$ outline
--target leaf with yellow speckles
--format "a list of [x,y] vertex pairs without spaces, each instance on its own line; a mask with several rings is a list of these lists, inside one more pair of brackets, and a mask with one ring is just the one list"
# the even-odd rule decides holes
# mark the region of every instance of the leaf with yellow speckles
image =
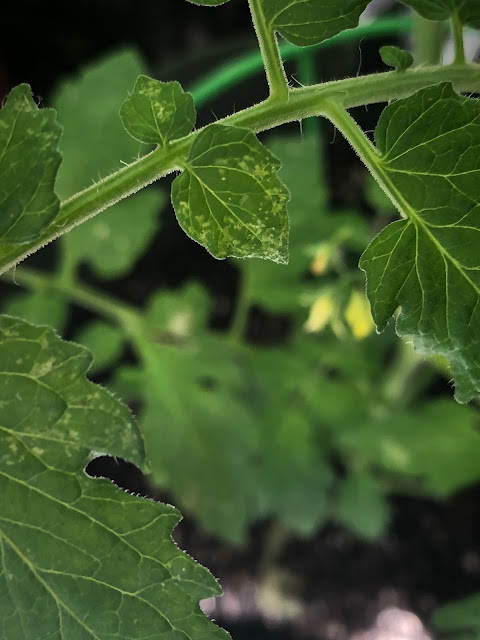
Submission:
[[191,94],[184,92],[180,84],[176,81],[165,83],[142,75],[137,80],[133,92],[124,103],[121,109],[120,114],[125,127],[132,137],[142,142],[156,144],[165,147],[169,141],[186,135],[191,132],[196,119],[196,115]]
[[285,264],[288,260],[288,218],[286,208],[289,197],[288,191],[276,174],[281,164],[258,140],[252,132],[242,129],[213,123],[200,132],[192,146],[182,174],[176,178],[172,186],[172,199],[179,224],[190,237],[204,246],[216,258],[236,257],[240,258],[257,257]]
[[212,576],[175,546],[169,534],[180,518],[173,507],[134,496],[120,490],[107,480],[90,478],[84,471],[87,464],[100,451],[123,457],[140,466],[144,460],[143,442],[138,428],[128,409],[104,389],[88,381],[85,376],[92,358],[84,347],[62,341],[48,327],[39,327],[9,316],[0,316],[0,515],[0,638],[20,640],[62,639],[75,640],[138,640],[148,638],[171,640],[226,638],[226,634],[207,620],[198,607],[199,599],[220,594],[220,589]]

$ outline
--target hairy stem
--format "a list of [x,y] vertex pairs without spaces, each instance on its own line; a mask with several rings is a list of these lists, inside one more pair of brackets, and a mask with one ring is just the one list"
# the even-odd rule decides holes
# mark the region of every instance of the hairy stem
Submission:
[[[478,91],[480,87],[480,65],[465,64],[409,70],[403,73],[390,72],[329,82],[289,91],[288,98],[274,101],[270,99],[222,119],[217,123],[247,128],[256,133],[273,128],[288,122],[299,121],[311,116],[327,115],[327,107],[333,99],[338,108],[345,109],[357,106],[389,101],[407,96],[422,88],[444,81],[451,81],[457,91]],[[158,149],[128,165],[62,203],[59,217],[46,230],[37,241],[20,245],[11,245],[0,248],[0,273],[5,272],[32,253],[96,214],[165,175],[180,168],[185,158],[200,129],[171,144],[167,150]]]
[[455,11],[452,16],[451,21],[451,27],[454,44],[455,53],[454,64],[465,64],[465,55],[463,35],[463,26],[461,22],[457,12]]
[[261,0],[249,0],[249,5],[259,45],[265,68],[271,98],[283,100],[288,99],[289,89],[275,33],[266,22],[261,5]]
[[41,289],[58,293],[70,302],[95,313],[102,317],[112,320],[122,328],[126,335],[135,340],[136,336],[143,334],[143,321],[141,313],[134,307],[92,288],[81,285],[73,281],[66,281],[36,270],[24,267],[20,267],[15,270],[14,281],[11,276],[3,275],[2,281],[19,284],[29,289],[36,290]]

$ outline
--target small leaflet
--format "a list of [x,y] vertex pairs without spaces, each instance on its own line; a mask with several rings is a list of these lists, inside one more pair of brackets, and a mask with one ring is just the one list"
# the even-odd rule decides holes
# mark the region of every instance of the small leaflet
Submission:
[[371,0],[337,0],[333,2],[319,2],[319,0],[262,0],[263,13],[268,24],[272,30],[279,32],[282,36],[295,45],[302,46],[312,45],[334,36],[344,30],[357,26],[360,15]]
[[414,61],[412,54],[410,52],[394,46],[384,46],[378,49],[382,60],[387,66],[394,67],[397,71],[402,72],[411,67]]
[[184,92],[180,84],[175,81],[166,83],[141,75],[137,80],[133,92],[123,104],[120,113],[121,118],[126,129],[130,135],[141,142],[158,144],[164,148],[170,141],[182,137],[190,133],[195,123],[196,115],[191,94]]
[[375,132],[375,139],[379,154],[376,167],[379,180],[397,204],[403,218],[387,226],[371,243],[362,256],[360,265],[367,275],[367,291],[377,329],[382,330],[399,306],[401,310],[397,318],[396,325],[398,335],[412,338],[415,348],[422,353],[435,353],[447,356],[455,382],[457,401],[466,402],[480,394],[480,205],[480,106],[478,100],[458,96],[449,83],[442,83],[391,104],[383,111]]
[[216,124],[211,124],[200,132],[192,146],[182,174],[175,179],[172,186],[172,200],[179,223],[189,237],[201,244],[216,258],[236,257],[240,258],[257,257],[284,264],[288,262],[288,218],[286,207],[289,197],[288,191],[276,174],[281,164],[258,140],[254,134],[244,129]]
[[61,161],[58,145],[62,129],[56,120],[55,110],[49,109],[39,109],[33,100],[30,87],[26,84],[21,84],[11,91],[0,114],[0,243],[14,245],[35,241],[59,213],[60,202],[54,191],[55,178]]
[[171,531],[179,519],[179,513],[171,506],[140,498],[117,488],[108,480],[88,477],[85,466],[99,451],[122,457],[141,467],[144,462],[144,448],[139,428],[126,406],[104,389],[88,381],[85,376],[92,358],[85,348],[60,340],[50,328],[35,326],[16,318],[0,315],[0,497],[2,561],[0,567],[0,638],[26,640],[37,638],[128,638],[132,640],[181,638],[193,640],[208,638],[226,640],[227,635],[202,614],[198,605],[200,599],[217,595],[221,590],[211,574],[176,547],[171,538]]
[[442,21],[450,19],[456,14],[463,25],[475,28],[480,29],[480,0],[400,0],[399,1],[411,7],[422,16],[430,20],[438,21]]

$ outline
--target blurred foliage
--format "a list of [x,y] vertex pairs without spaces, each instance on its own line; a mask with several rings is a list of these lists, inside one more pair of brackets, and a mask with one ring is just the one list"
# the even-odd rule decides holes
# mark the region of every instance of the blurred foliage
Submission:
[[[158,289],[128,325],[122,303],[108,298],[109,313],[75,328],[74,339],[90,348],[95,358],[90,375],[102,374],[102,381],[139,411],[154,484],[172,493],[179,507],[195,516],[202,528],[236,544],[244,543],[249,525],[261,518],[274,517],[295,535],[309,536],[331,519],[368,541],[383,535],[391,518],[389,496],[395,492],[443,498],[480,479],[480,439],[477,410],[448,399],[429,397],[426,389],[438,371],[395,338],[391,329],[380,336],[372,335],[373,325],[364,292],[363,274],[357,268],[358,257],[385,218],[393,213],[383,193],[371,182],[366,182],[364,198],[371,212],[331,209],[322,135],[317,131],[298,135],[271,137],[267,147],[283,163],[280,176],[290,189],[291,260],[287,267],[262,260],[234,260],[240,283],[230,332],[213,331],[209,324],[213,295],[196,277],[194,263],[184,285],[175,290]],[[153,235],[160,227],[160,212],[166,200],[156,186],[126,200],[81,226],[62,241],[56,272],[51,275],[51,286],[15,295],[3,302],[2,310],[62,330],[67,326],[69,306],[80,283],[79,266],[86,263],[100,281],[122,278],[148,250]],[[117,108],[144,69],[137,56],[125,51],[95,65],[59,88],[53,101],[66,127],[61,146],[65,155],[57,190],[65,197],[115,168],[114,159],[130,160],[145,150],[123,130]],[[246,337],[252,307],[288,318],[290,330],[284,338],[253,345]],[[101,313],[104,294],[98,291],[97,312]]]

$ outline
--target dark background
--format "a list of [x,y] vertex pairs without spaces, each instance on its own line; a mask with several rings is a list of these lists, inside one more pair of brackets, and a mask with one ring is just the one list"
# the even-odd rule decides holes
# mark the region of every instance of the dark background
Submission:
[[[393,499],[394,517],[389,535],[377,544],[362,543],[333,525],[324,528],[312,542],[291,541],[282,554],[282,564],[299,576],[298,595],[309,607],[301,625],[283,631],[294,636],[343,640],[351,632],[370,626],[381,607],[394,605],[411,609],[426,621],[436,606],[480,589],[480,488],[466,490],[444,504],[402,497]],[[44,103],[59,80],[100,55],[125,45],[135,46],[148,62],[152,74],[162,80],[178,79],[186,88],[213,67],[256,46],[246,1],[234,0],[216,8],[197,7],[183,0],[112,0],[64,2],[37,2],[17,0],[3,3],[1,14],[0,63],[0,96],[3,100],[9,89],[20,82],[28,82]],[[160,253],[163,264],[156,263],[156,272],[164,274],[164,284],[172,287],[184,279],[193,265],[216,295],[223,295],[228,302],[215,320],[219,328],[227,323],[235,295],[236,274],[233,268],[213,260],[178,229],[172,215],[168,228],[168,242]],[[237,551],[200,532],[188,519],[178,526],[175,536],[181,546],[219,577],[224,587],[234,588],[255,577],[263,540],[268,533],[268,523],[261,523],[253,530],[248,547]],[[385,42],[370,41],[331,49],[318,60],[320,80],[374,71],[381,68],[377,47]],[[332,205],[360,204],[359,162],[339,135],[328,148]],[[200,110],[199,125],[264,98],[266,86],[262,73]],[[111,475],[127,488],[146,490],[143,480],[130,468],[111,466]],[[380,107],[359,110],[354,114],[366,130],[373,129]],[[265,637],[271,632],[261,626],[234,628],[234,639],[249,635]],[[140,263],[137,281],[152,282],[152,272],[148,258]],[[131,294],[132,302],[139,303],[149,294],[145,287]],[[278,323],[279,332],[284,331],[285,319],[264,316],[262,322]],[[293,63],[287,70],[292,75],[296,71]]]

